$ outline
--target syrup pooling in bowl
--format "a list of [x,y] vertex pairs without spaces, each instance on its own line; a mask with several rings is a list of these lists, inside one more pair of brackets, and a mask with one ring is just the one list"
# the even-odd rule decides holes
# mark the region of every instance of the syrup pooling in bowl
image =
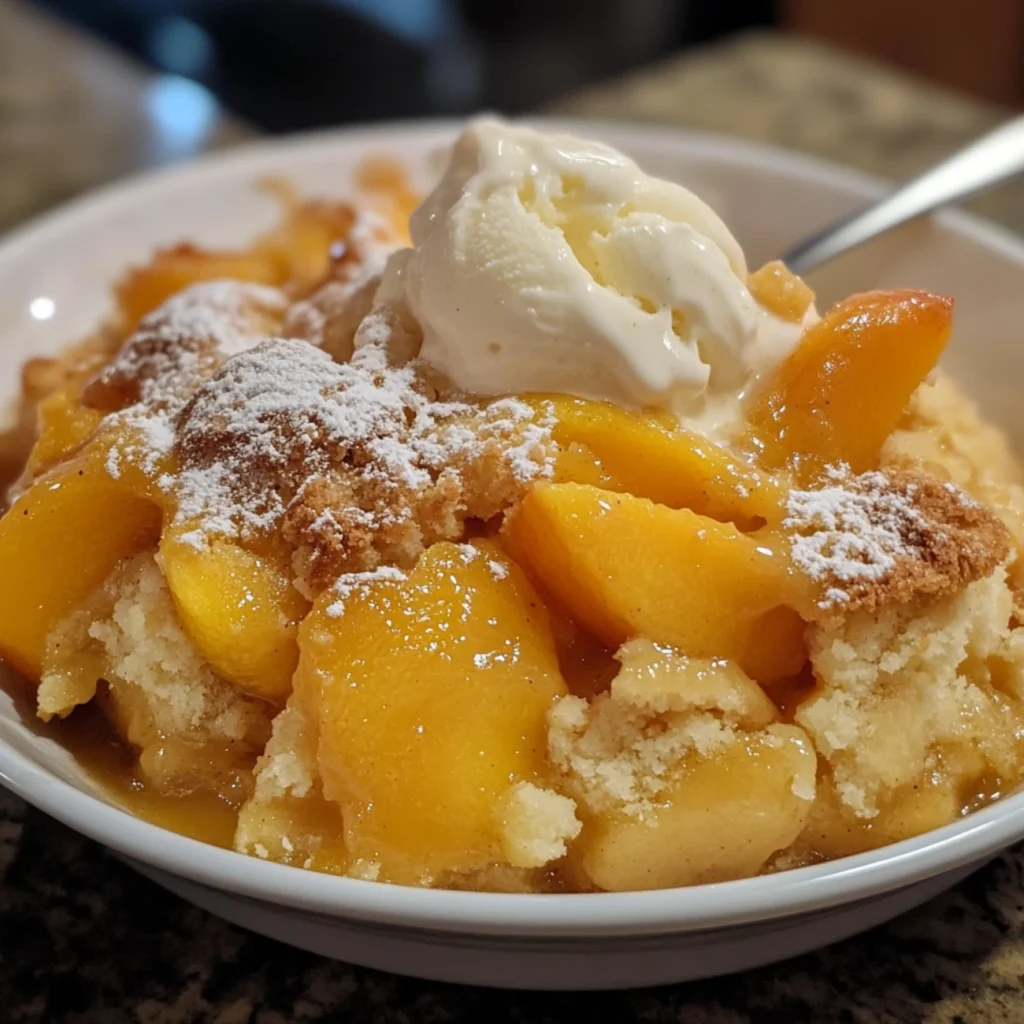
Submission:
[[[950,331],[951,301],[916,291],[859,295],[819,316],[808,288],[777,264],[749,274],[735,244],[698,199],[653,182],[613,153],[615,182],[586,177],[596,147],[492,124],[470,127],[461,172],[451,174],[407,236],[408,192],[391,173],[367,177],[385,190],[354,205],[292,201],[283,226],[238,254],[175,247],[124,279],[120,318],[33,380],[22,421],[40,425],[0,529],[0,651],[23,672],[34,711],[100,757],[98,771],[136,813],[232,847],[253,856],[363,879],[418,885],[520,891],[596,891],[695,884],[774,871],[885,844],[951,821],[1019,781],[1023,645],[1016,617],[1024,502],[1014,459],[946,378],[931,371]],[[730,303],[648,288],[666,251],[710,231],[715,243],[693,280],[726,282]],[[481,295],[510,294],[519,312],[538,302],[535,327],[517,335],[512,319],[464,320],[434,287],[470,264]],[[643,378],[652,323],[666,323],[663,341],[691,370],[632,404],[633,385],[589,373],[622,357]],[[555,296],[532,286],[550,243],[567,249],[618,313],[589,323],[586,287]],[[562,324],[558,347],[521,371],[529,392],[478,386],[496,342],[506,363],[534,359],[549,323]],[[497,171],[510,228],[502,238],[473,226]],[[536,162],[493,163],[483,135],[503,132]],[[623,332],[621,312],[634,308],[647,329]],[[210,281],[230,264],[239,279]],[[596,338],[605,356],[585,363]]]
[[139,771],[136,752],[127,744],[114,725],[98,706],[86,706],[71,718],[43,723],[35,719],[34,695],[28,692],[22,682],[4,677],[0,687],[11,699],[17,712],[36,733],[61,745],[72,755],[92,783],[114,802],[137,816],[162,828],[221,848],[232,849],[241,793],[233,803],[229,795],[221,796],[202,791],[183,796],[162,792],[147,783]]

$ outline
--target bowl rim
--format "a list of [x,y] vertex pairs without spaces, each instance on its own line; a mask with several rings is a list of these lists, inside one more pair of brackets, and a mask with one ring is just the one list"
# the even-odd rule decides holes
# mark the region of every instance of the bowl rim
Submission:
[[[334,918],[441,933],[535,937],[646,935],[717,929],[801,914],[875,897],[986,859],[1024,836],[1024,791],[1012,795],[939,829],[874,851],[770,875],[685,888],[619,893],[533,895],[417,889],[322,874],[243,855],[164,830],[61,779],[0,739],[0,783],[39,809],[127,858],[224,892]],[[217,177],[234,177],[250,166],[286,154],[297,158],[339,145],[379,147],[388,140],[451,137],[464,120],[444,119],[337,128],[248,143],[183,164],[140,174],[88,193],[18,227],[0,239],[0,257],[8,259],[55,236],[97,220],[110,208],[160,194],[165,187],[198,185]],[[639,145],[765,167],[789,177],[831,185],[865,200],[881,194],[887,186],[877,178],[810,156],[743,139],[664,126],[584,119],[531,117],[521,120],[552,130],[614,138],[616,145]],[[959,210],[946,210],[937,215],[943,225],[1024,268],[1024,242],[1008,230]]]

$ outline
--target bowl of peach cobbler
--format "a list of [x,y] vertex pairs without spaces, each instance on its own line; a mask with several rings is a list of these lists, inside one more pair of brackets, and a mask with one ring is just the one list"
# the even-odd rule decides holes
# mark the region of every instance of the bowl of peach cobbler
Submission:
[[1,368],[10,406],[0,447],[5,498],[0,526],[0,780],[190,899],[257,930],[342,958],[428,976],[497,984],[591,987],[679,980],[775,959],[860,930],[923,900],[1024,832],[1024,561],[1024,489],[1010,442],[1021,363],[1009,295],[1021,286],[1024,246],[960,214],[912,226],[804,282],[771,256],[795,237],[863,201],[876,186],[797,158],[701,137],[603,126],[608,143],[485,117],[463,125],[348,133],[257,147],[108,191],[57,213],[0,244],[0,301],[12,312]]

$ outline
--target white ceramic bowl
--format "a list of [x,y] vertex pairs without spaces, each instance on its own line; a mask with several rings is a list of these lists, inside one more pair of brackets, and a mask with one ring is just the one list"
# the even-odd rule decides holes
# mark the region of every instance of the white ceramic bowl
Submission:
[[[931,897],[1024,834],[1024,793],[1009,798],[933,833],[874,852],[765,878],[647,893],[535,896],[418,890],[321,875],[245,857],[165,832],[120,810],[103,797],[65,751],[40,735],[0,693],[0,781],[33,804],[115,851],[162,885],[236,923],[301,947],[359,964],[440,980],[530,988],[608,988],[663,983],[734,971],[807,951],[881,922]],[[8,236],[0,245],[0,399],[15,393],[19,366],[27,356],[54,351],[93,326],[107,308],[109,283],[129,262],[144,260],[154,246],[185,238],[213,244],[239,243],[272,222],[276,210],[250,186],[264,174],[285,175],[308,193],[339,195],[349,190],[351,169],[365,154],[385,151],[401,157],[426,185],[437,168],[437,151],[457,130],[452,124],[422,124],[335,132],[253,146],[113,187],[69,205]],[[922,286],[957,296],[957,326],[947,362],[996,419],[1022,442],[1024,423],[1016,397],[1024,377],[1020,325],[1024,317],[1024,243],[989,225],[951,212],[934,221],[915,224],[831,266],[814,281],[824,301],[855,290],[892,285]],[[727,139],[638,127],[587,123],[558,126],[605,140],[634,156],[649,171],[684,182],[717,206],[756,264],[879,192],[877,182],[808,159]]]

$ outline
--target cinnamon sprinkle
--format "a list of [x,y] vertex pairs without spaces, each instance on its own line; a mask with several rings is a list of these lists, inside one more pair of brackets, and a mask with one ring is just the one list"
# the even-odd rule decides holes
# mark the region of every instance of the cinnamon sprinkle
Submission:
[[553,447],[546,415],[517,399],[466,400],[415,357],[416,342],[401,311],[380,305],[361,325],[350,361],[339,363],[309,340],[263,336],[261,332],[286,322],[287,305],[278,291],[234,282],[215,282],[190,288],[147,317],[91,388],[94,403],[113,409],[125,427],[106,459],[109,473],[118,477],[126,462],[142,466],[171,498],[182,539],[202,549],[210,537],[253,538],[278,532],[293,549],[298,585],[312,595],[343,573],[369,571],[382,564],[409,567],[430,542],[461,538],[467,519],[490,519],[518,500],[531,480],[549,474]]
[[987,575],[1009,555],[1009,533],[997,516],[958,488],[910,467],[892,467],[855,476],[842,466],[830,470],[825,486],[812,490],[794,490],[789,494],[784,528],[791,532],[791,552],[795,565],[820,586],[819,608],[826,613],[847,614],[856,610],[877,611],[883,607],[904,604],[918,597],[937,597],[954,592]]

